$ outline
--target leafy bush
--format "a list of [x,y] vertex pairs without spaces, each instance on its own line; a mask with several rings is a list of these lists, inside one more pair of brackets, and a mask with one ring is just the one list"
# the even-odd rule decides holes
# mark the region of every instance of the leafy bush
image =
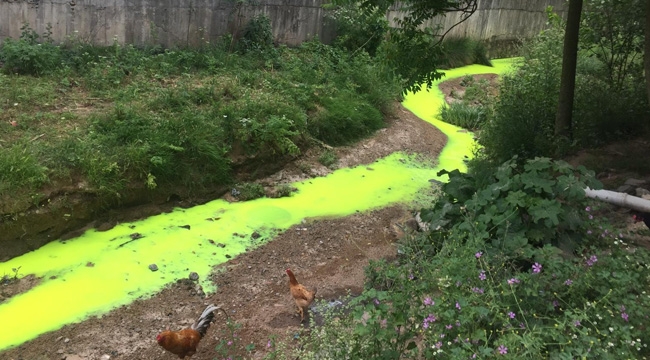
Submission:
[[355,53],[362,50],[374,57],[378,49],[387,33],[389,26],[385,14],[375,9],[370,9],[363,12],[357,4],[345,4],[337,6],[327,4],[323,6],[330,11],[326,12],[326,17],[332,19],[336,25],[336,36],[334,45]]
[[473,106],[463,102],[454,102],[447,106],[443,106],[440,111],[440,119],[451,124],[471,130],[476,130],[481,128],[487,117],[486,109],[480,106]]
[[287,184],[283,184],[275,187],[275,197],[279,198],[284,197],[290,197],[292,194],[294,189],[293,189],[291,185]]
[[320,163],[324,166],[328,167],[332,167],[338,161],[338,157],[336,153],[336,152],[333,151],[328,149],[321,154],[318,159],[319,163]]
[[237,198],[242,201],[246,201],[264,197],[265,195],[264,187],[260,184],[256,183],[245,182],[247,183],[242,183],[237,185],[233,191]]
[[546,157],[527,161],[523,166],[517,164],[515,159],[506,162],[497,168],[487,179],[488,184],[480,188],[475,185],[479,182],[485,183],[486,179],[475,180],[474,175],[461,173],[457,170],[450,172],[442,171],[439,175],[446,174],[451,180],[442,186],[445,195],[431,210],[423,210],[422,215],[423,220],[431,222],[431,227],[439,229],[440,237],[435,243],[440,244],[447,235],[445,231],[465,233],[472,231],[478,232],[485,240],[491,241],[492,245],[507,253],[522,255],[532,248],[548,244],[575,247],[581,244],[581,235],[585,230],[585,224],[581,219],[579,209],[585,207],[584,187],[598,188],[602,186],[583,166],[575,170],[565,162],[551,160]]
[[349,93],[340,92],[335,98],[323,99],[323,103],[325,110],[315,115],[308,124],[309,132],[317,138],[331,145],[342,145],[367,136],[384,126],[383,118],[380,111]]
[[[581,190],[585,184],[595,185],[591,175],[560,162],[539,159],[527,162],[524,172],[511,161],[502,165],[492,176],[489,184],[479,189],[473,188],[471,178],[452,171],[449,183],[442,188],[446,197],[429,212],[431,232],[406,238],[401,243],[401,257],[391,263],[385,260],[372,262],[366,270],[367,282],[365,291],[322,327],[313,329],[300,350],[300,358],[399,359],[404,357],[457,359],[502,357],[534,359],[545,358],[640,358],[650,355],[647,315],[650,299],[646,290],[650,282],[650,254],[646,249],[629,247],[613,229],[593,216],[593,209],[585,204]],[[570,238],[582,244],[573,251],[562,251],[551,243],[562,244]]]
[[269,16],[263,15],[257,15],[250,20],[247,24],[239,44],[240,48],[243,52],[258,51],[262,51],[267,50],[273,46],[273,34]]
[[6,73],[13,73],[38,76],[49,74],[61,68],[62,56],[60,48],[54,45],[49,35],[51,34],[49,25],[46,32],[43,37],[44,42],[38,43],[39,35],[25,23],[21,29],[22,33],[20,39],[16,40],[9,38],[5,39],[0,51],[0,61],[4,62],[3,71]]
[[[113,112],[93,118],[92,133],[92,140],[97,150],[115,159],[115,166],[126,174],[130,174],[146,181],[150,181],[149,173],[160,181],[175,182],[198,185],[223,184],[229,180],[230,166],[229,161],[226,157],[225,136],[219,124],[212,121],[203,113],[185,111],[174,116],[156,117],[131,107],[117,105]],[[199,183],[192,178],[201,173]]]
[[[612,75],[611,65],[605,57],[593,56],[591,46],[583,44],[584,48],[579,52],[572,126],[572,143],[569,147],[554,135],[554,125],[558,102],[564,31],[563,21],[556,15],[550,14],[549,19],[552,26],[523,47],[524,59],[517,71],[503,78],[498,98],[494,104],[494,112],[481,135],[479,141],[484,146],[487,157],[499,163],[517,154],[522,160],[539,156],[560,156],[578,148],[598,146],[610,141],[635,135],[643,125],[642,119],[648,114],[648,105],[643,86],[643,79],[638,70],[639,61],[634,62],[628,58],[629,67],[622,66]],[[584,27],[588,22],[580,29],[595,36],[607,36],[606,27],[596,28]],[[624,45],[625,39],[613,38],[616,47]],[[619,17],[610,20],[626,21]]]

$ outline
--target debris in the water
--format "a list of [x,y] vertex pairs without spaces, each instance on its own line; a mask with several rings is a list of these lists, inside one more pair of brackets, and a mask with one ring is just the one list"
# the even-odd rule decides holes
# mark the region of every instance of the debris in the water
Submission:
[[251,238],[253,239],[257,239],[261,237],[261,235],[256,231],[255,231],[251,234]]
[[189,279],[193,281],[197,281],[199,278],[199,277],[198,273],[194,272],[191,272],[189,275]]
[[229,259],[232,257],[231,255],[227,254],[224,256]]
[[141,234],[136,232],[129,235],[131,239],[132,240],[130,240],[119,245],[118,244],[118,248],[120,248],[129,243],[142,238],[145,237]]
[[158,266],[155,264],[150,264],[148,267],[150,270],[154,272],[158,270]]
[[225,248],[226,246],[226,245],[222,243],[218,243],[216,244],[218,247]]
[[183,228],[189,230],[190,230],[191,226],[189,225],[182,225],[178,227]]
[[87,262],[86,266],[89,267],[94,267],[95,264],[94,263],[89,261],[90,262]]

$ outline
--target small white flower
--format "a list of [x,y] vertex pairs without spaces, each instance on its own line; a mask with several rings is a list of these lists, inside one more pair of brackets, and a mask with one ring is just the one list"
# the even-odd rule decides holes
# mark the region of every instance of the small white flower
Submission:
[[14,103],[13,106],[18,106],[18,103]]
[[613,327],[609,327],[609,331],[612,332],[614,331]]
[[608,342],[608,347],[612,347],[615,345],[611,342]]

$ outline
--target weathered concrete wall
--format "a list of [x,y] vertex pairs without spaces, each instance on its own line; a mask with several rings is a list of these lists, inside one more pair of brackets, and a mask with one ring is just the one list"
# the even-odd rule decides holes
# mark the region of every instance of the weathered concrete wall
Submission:
[[[205,41],[213,41],[220,36],[242,28],[248,18],[260,13],[267,14],[271,19],[276,42],[294,45],[317,36],[326,42],[333,37],[333,30],[324,18],[322,4],[329,0],[260,0],[258,6],[244,8],[239,12],[235,6],[235,0],[0,0],[0,41],[7,37],[18,38],[21,32],[20,27],[26,22],[41,35],[48,23],[52,23],[52,38],[60,43],[70,36],[102,45],[112,44],[115,38],[118,42],[138,45],[195,46]],[[453,36],[465,36],[483,40],[509,40],[532,37],[545,27],[546,17],[544,10],[549,4],[564,14],[564,0],[478,0],[478,12],[449,33]],[[458,21],[458,14],[451,14],[443,18],[431,20],[430,25],[442,24],[446,29]],[[392,11],[387,15],[391,20],[401,15],[396,11]]]
[[235,32],[242,29],[248,18],[260,13],[267,14],[272,20],[273,33],[277,42],[293,45],[316,36],[324,40],[331,39],[334,30],[325,24],[322,0],[261,0],[258,6],[237,8],[234,0],[0,0],[0,40],[7,37],[18,38],[21,32],[20,27],[26,22],[40,34],[44,32],[48,23],[52,24],[53,39],[58,42],[63,42],[69,36],[75,36],[82,40],[102,45],[112,44],[115,38],[119,43],[129,43],[137,45],[195,46],[204,41],[213,41],[221,35]]
[[[546,27],[547,17],[545,10],[549,5],[562,17],[566,18],[566,0],[477,0],[477,10],[474,14],[461,24],[449,31],[448,36],[455,37],[467,37],[479,40],[494,41],[519,40],[533,37]],[[427,26],[435,27],[441,25],[445,31],[461,20],[461,13],[451,13],[443,17],[433,19],[426,23]],[[398,11],[396,6],[388,15],[391,25],[395,25],[395,18],[401,18],[404,14]]]

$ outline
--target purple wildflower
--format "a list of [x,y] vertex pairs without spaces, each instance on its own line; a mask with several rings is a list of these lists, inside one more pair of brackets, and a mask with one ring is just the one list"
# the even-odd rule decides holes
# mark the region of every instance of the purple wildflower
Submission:
[[533,264],[532,269],[533,269],[533,273],[540,273],[542,269],[542,265],[536,262],[537,263]]
[[480,251],[476,253],[475,256],[478,260],[483,254],[481,251]]
[[559,302],[556,300],[555,299],[552,303],[552,304],[554,308],[559,306]]
[[475,293],[482,294],[484,293],[484,289],[476,287],[474,287],[470,290]]
[[598,260],[596,255],[592,255],[586,262],[589,267],[593,266]]
[[455,324],[457,327],[460,327],[461,325],[460,321],[458,319]]
[[459,303],[457,302],[456,301],[455,307],[459,310],[461,310],[461,307]]
[[438,341],[435,345],[436,348],[439,349],[442,347],[442,342]]
[[524,323],[520,323],[519,326],[521,329],[525,329],[525,324]]
[[568,286],[572,285],[573,281],[570,279],[568,279],[563,283]]
[[624,312],[622,314],[621,312],[621,316],[626,322],[630,321],[628,319],[628,314]]
[[591,212],[591,207],[589,206],[588,205],[585,209],[585,211],[589,212],[590,210]]
[[267,348],[270,348],[272,345],[271,340],[268,340],[267,344]]
[[484,271],[481,271],[479,275],[479,279],[483,281],[484,280],[486,279],[486,276]]
[[520,280],[516,278],[512,278],[508,280],[507,279],[507,283],[510,285],[516,284],[521,282],[520,281]]
[[513,319],[517,316],[516,315],[515,313],[511,311],[511,313],[510,311],[507,315],[512,319]]
[[590,214],[588,217],[591,221],[593,219],[593,215]]
[[453,328],[453,325],[449,324],[444,327],[449,330]]
[[378,305],[380,304],[380,301],[379,300],[375,298],[374,301],[375,304]]
[[423,324],[423,328],[426,329],[429,327],[429,323],[434,322],[438,319],[432,314],[430,314],[424,319]]
[[500,345],[498,349],[499,353],[503,355],[508,353],[508,348],[503,345]]
[[573,323],[575,327],[579,327],[581,324],[582,323],[578,320],[575,320]]
[[408,277],[410,279],[408,280],[413,280],[414,278],[414,276],[411,272]]
[[234,343],[232,341],[228,341],[227,344],[229,346],[230,346]]
[[432,306],[436,303],[429,297],[426,297],[423,302],[424,304],[424,305],[428,306]]

